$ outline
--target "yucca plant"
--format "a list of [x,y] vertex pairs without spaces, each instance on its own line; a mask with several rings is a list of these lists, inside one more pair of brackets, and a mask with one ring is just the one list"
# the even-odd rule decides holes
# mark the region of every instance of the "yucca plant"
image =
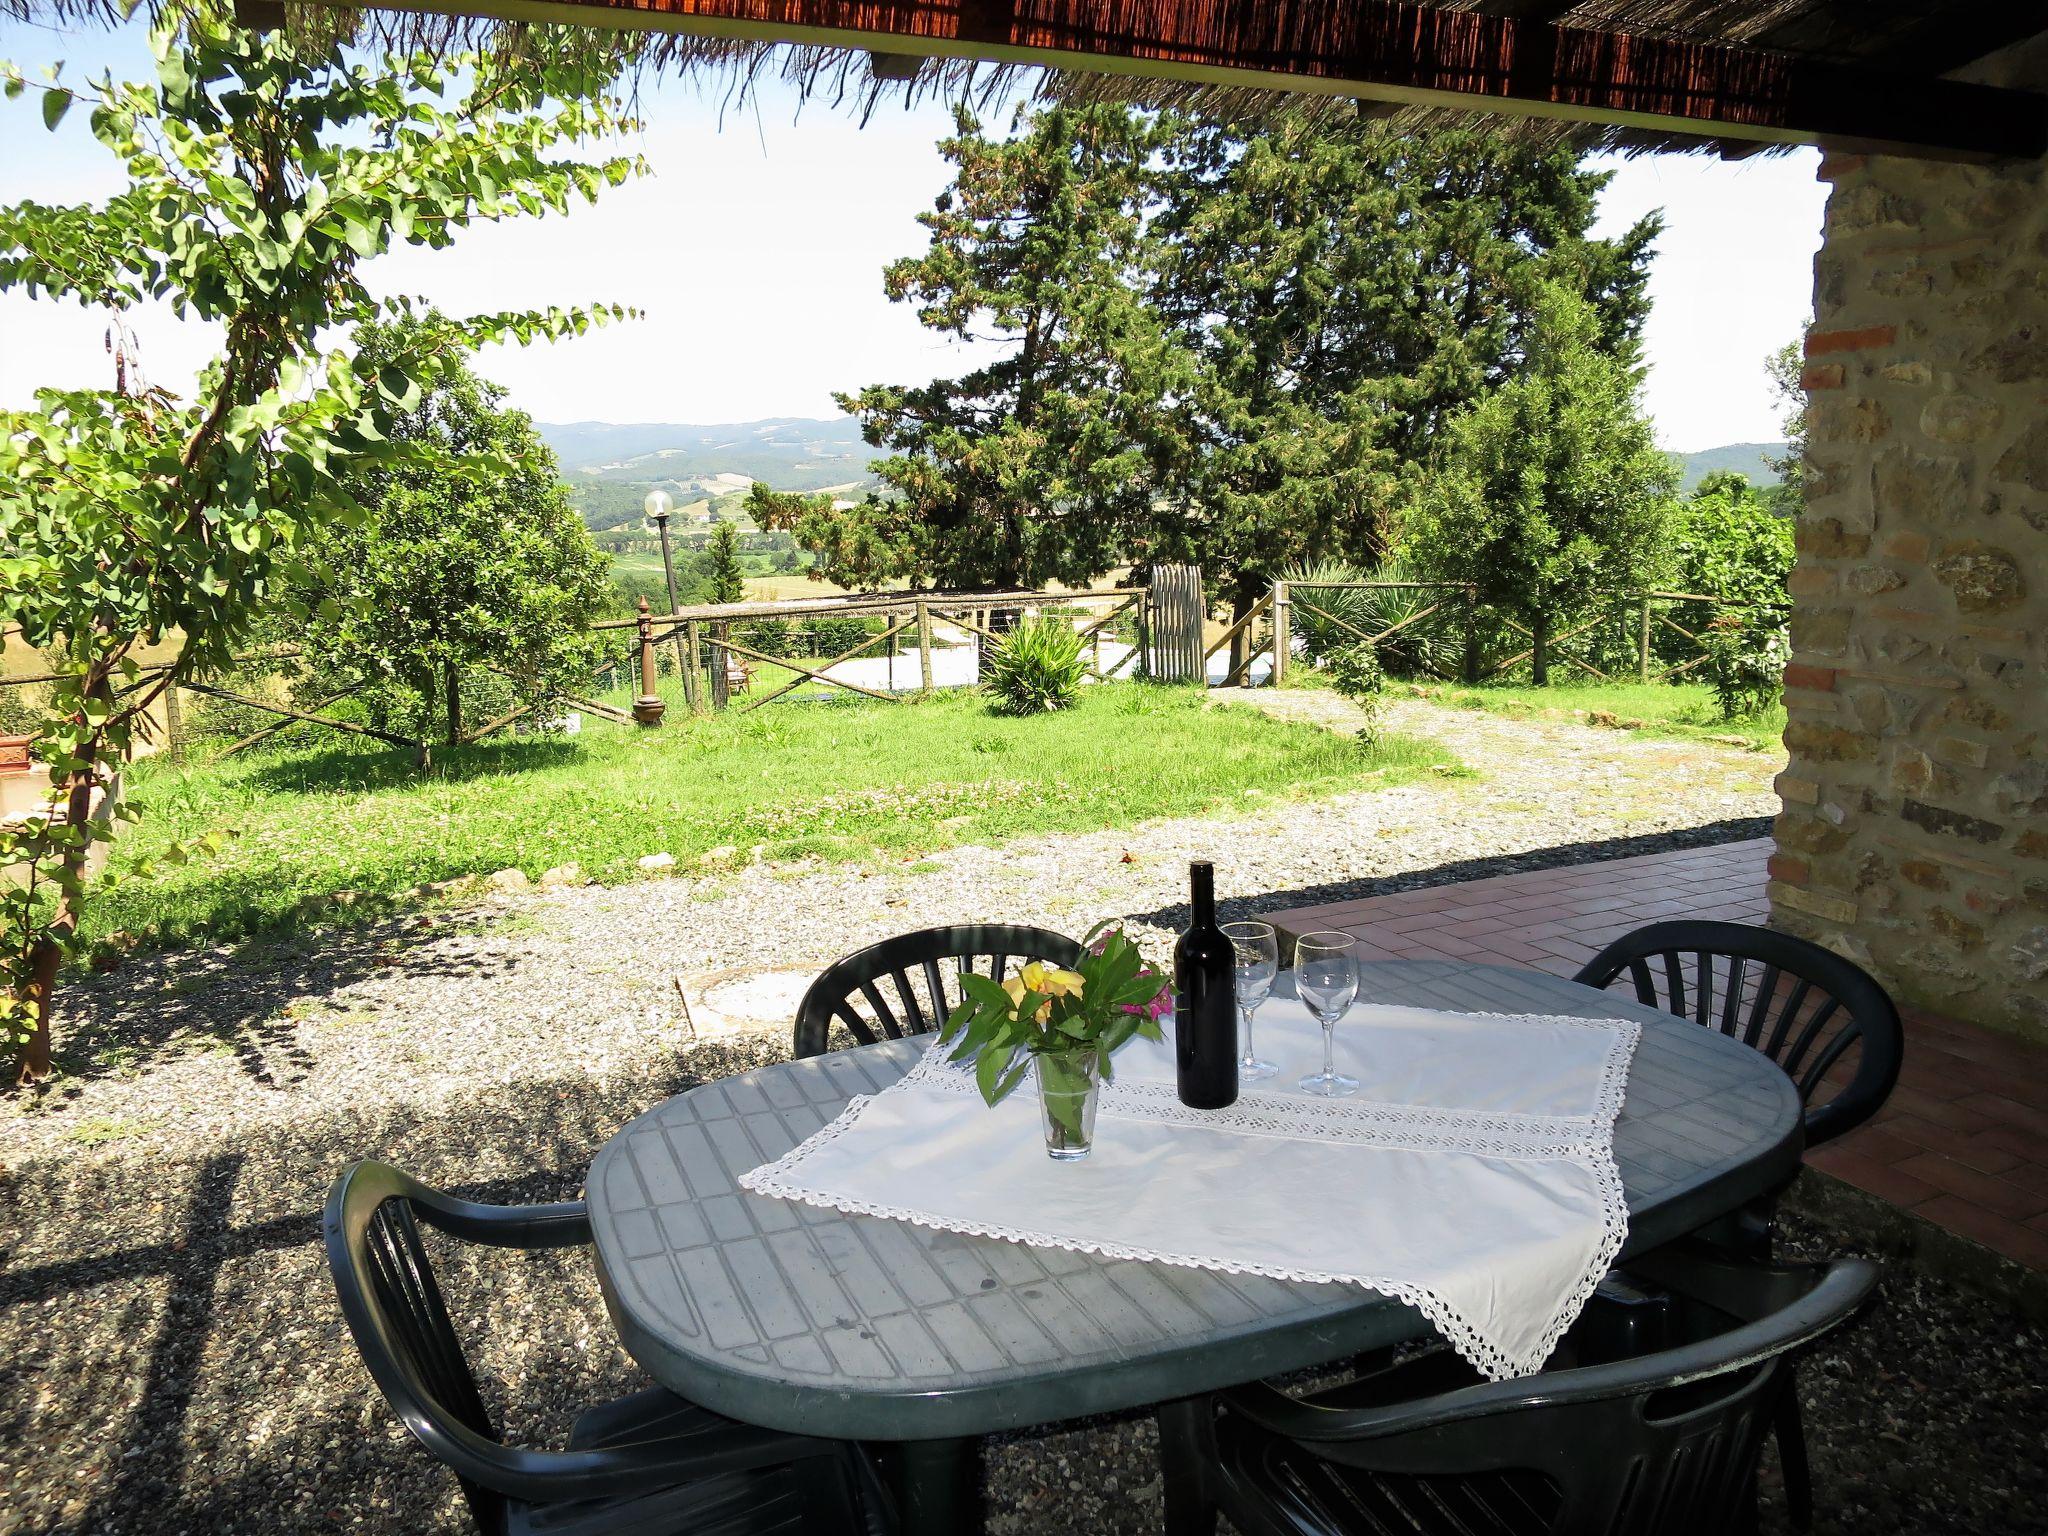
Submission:
[[[1454,594],[1442,587],[1350,587],[1325,585],[1361,581],[1402,582],[1422,579],[1404,562],[1393,558],[1368,574],[1344,560],[1320,560],[1297,565],[1284,577],[1299,594],[1291,612],[1292,628],[1312,661],[1324,666],[1334,654],[1361,643],[1361,636],[1378,636]],[[1463,638],[1458,626],[1462,608],[1454,605],[1402,628],[1374,646],[1385,672],[1402,677],[1455,677],[1462,662]]]
[[1083,643],[1071,624],[1055,618],[1044,617],[1022,623],[985,654],[982,665],[982,688],[990,697],[990,706],[998,715],[1025,716],[1068,708],[1075,702],[1086,671],[1082,657]]

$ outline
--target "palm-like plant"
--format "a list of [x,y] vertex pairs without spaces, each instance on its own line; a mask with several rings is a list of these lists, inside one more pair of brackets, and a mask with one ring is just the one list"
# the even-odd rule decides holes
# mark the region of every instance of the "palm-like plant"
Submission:
[[987,652],[982,664],[982,687],[990,696],[992,709],[999,714],[1023,716],[1071,707],[1087,671],[1082,656],[1083,642],[1071,624],[1057,618],[1043,617],[1022,623]]
[[1292,626],[1310,660],[1320,666],[1342,649],[1361,643],[1361,637],[1387,636],[1373,644],[1382,667],[1389,674],[1410,677],[1456,677],[1463,655],[1463,638],[1457,624],[1461,608],[1449,605],[1423,618],[1416,617],[1452,595],[1445,586],[1367,587],[1341,585],[1366,581],[1393,583],[1423,580],[1407,563],[1395,557],[1368,573],[1340,559],[1298,563],[1285,577],[1296,597],[1291,614]]

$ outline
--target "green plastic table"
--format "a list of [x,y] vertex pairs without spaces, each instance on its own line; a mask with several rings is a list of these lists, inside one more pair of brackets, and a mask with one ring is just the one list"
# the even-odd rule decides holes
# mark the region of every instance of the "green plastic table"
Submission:
[[[833,1119],[853,1095],[875,1093],[898,1079],[930,1042],[917,1037],[759,1069],[679,1093],[627,1125],[598,1152],[587,1183],[602,1291],[624,1346],[658,1383],[734,1419],[825,1437],[892,1442],[908,1531],[955,1532],[977,1529],[978,1438],[995,1431],[1156,1404],[1322,1363],[1419,1335],[1428,1325],[1408,1306],[1356,1287],[1299,1284],[1024,1246],[752,1195],[737,1188],[737,1176],[780,1155]],[[1382,962],[1361,966],[1361,1000],[1468,1011],[1527,1012],[1638,1019],[1645,1025],[1613,1142],[1632,1222],[1625,1254],[1664,1244],[1777,1188],[1798,1169],[1801,1107],[1792,1083],[1762,1055],[1736,1041],[1623,998],[1534,972],[1454,962]]]

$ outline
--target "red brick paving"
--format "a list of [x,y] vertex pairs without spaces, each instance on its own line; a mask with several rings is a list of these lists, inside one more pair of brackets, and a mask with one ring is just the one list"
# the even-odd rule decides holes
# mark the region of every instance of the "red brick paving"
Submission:
[[[2035,1270],[2048,1270],[2048,1048],[1995,1031],[1911,1009],[1905,1012],[1907,1048],[1899,1087],[1872,1122],[1808,1155],[1814,1167]],[[1471,959],[1523,965],[1568,978],[1608,941],[1641,924],[1667,917],[1715,918],[1761,924],[1769,918],[1764,888],[1772,842],[1762,839],[1502,876],[1275,913],[1270,919],[1290,935],[1331,928],[1358,935],[1366,959]]]

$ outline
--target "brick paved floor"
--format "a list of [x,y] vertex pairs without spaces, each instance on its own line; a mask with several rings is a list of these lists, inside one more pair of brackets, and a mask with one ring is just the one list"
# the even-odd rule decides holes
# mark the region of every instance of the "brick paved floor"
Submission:
[[[1905,1010],[1907,1047],[1900,1084],[1875,1119],[1809,1156],[1813,1165],[1895,1205],[2036,1270],[2048,1271],[2048,1049],[2003,1033],[1914,1010]],[[1568,977],[1610,940],[1643,923],[1667,917],[1717,918],[1750,923],[1766,922],[1765,865],[1773,844],[1760,839],[1497,877],[1267,914],[1288,935],[1332,928],[1359,936],[1364,959],[1451,958],[1518,964]]]

